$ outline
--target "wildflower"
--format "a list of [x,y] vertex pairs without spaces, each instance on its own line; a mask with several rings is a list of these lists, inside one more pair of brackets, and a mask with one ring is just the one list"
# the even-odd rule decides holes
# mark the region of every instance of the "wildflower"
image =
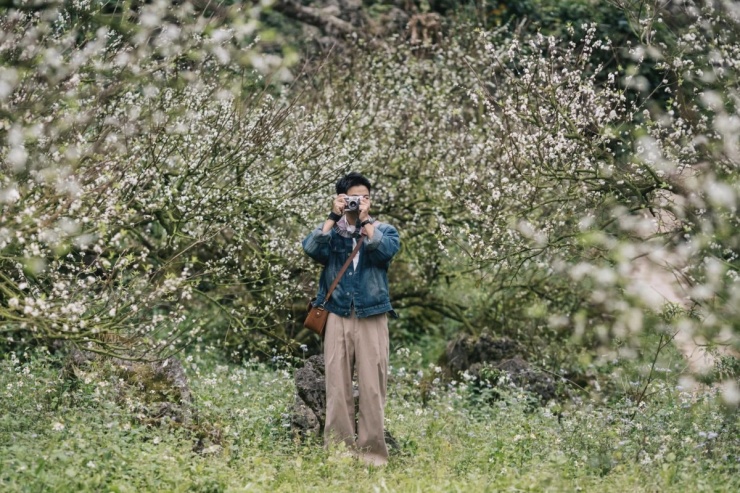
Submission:
[[52,429],[53,431],[60,432],[64,430],[65,429],[65,425],[63,423],[59,422],[55,422],[54,424],[53,422]]
[[203,449],[202,453],[206,455],[211,454],[213,454],[219,452],[221,448],[219,445],[215,444]]

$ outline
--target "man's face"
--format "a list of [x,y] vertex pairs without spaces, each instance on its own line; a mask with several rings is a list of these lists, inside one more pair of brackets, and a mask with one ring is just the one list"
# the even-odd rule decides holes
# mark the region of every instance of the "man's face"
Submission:
[[346,195],[351,196],[361,196],[367,199],[371,198],[370,197],[370,192],[366,186],[362,185],[355,185],[357,186],[350,187],[347,191]]

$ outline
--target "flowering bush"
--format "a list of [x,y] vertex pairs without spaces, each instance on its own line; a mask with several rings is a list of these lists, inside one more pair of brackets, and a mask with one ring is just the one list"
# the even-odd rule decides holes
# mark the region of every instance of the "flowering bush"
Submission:
[[[643,43],[614,48],[608,39],[599,39],[596,26],[584,25],[585,37],[577,43],[539,35],[511,41],[504,46],[489,43],[486,53],[501,72],[471,95],[474,101],[484,101],[493,135],[487,140],[487,158],[475,173],[464,196],[477,198],[468,208],[484,217],[464,248],[489,274],[495,289],[515,298],[528,297],[523,309],[541,328],[570,329],[580,336],[589,327],[604,340],[628,339],[642,329],[645,317],[660,312],[667,303],[677,303],[689,315],[672,321],[666,330],[678,331],[680,340],[696,338],[737,348],[739,246],[737,205],[738,187],[738,117],[733,87],[738,79],[736,63],[740,17],[735,9],[686,2],[679,11],[661,9],[659,3],[635,20]],[[606,71],[595,51],[613,51],[624,60],[618,70]],[[673,38],[672,31],[659,26],[679,20],[685,22],[685,33]],[[659,80],[653,85],[642,73],[650,73]]]
[[[324,79],[325,107],[350,107],[341,140],[359,151],[357,168],[376,170],[381,184],[380,215],[389,216],[404,234],[404,250],[396,266],[396,302],[416,328],[440,323],[434,312],[457,320],[473,331],[488,327],[522,336],[547,334],[607,344],[614,340],[631,341],[644,329],[670,330],[680,344],[695,340],[737,347],[738,254],[736,113],[733,83],[736,79],[737,19],[735,10],[690,2],[670,9],[658,3],[627,13],[636,35],[630,45],[616,46],[588,23],[560,38],[500,30],[467,36],[453,30],[448,42],[418,57],[401,47],[373,58],[362,57]],[[686,33],[674,35],[677,24],[683,24]],[[362,147],[354,147],[355,136],[362,136]]]
[[[247,13],[239,6],[209,10],[187,3],[172,9],[160,1],[114,16],[100,3],[3,10],[0,81],[1,128],[0,215],[0,317],[9,340],[68,339],[101,351],[128,351],[133,343],[167,352],[202,336],[238,351],[259,341],[307,342],[295,323],[308,293],[315,289],[316,269],[300,252],[299,239],[324,218],[336,176],[353,168],[365,171],[376,184],[372,213],[400,228],[404,247],[393,267],[394,304],[405,315],[397,333],[411,334],[460,326],[472,332],[487,328],[539,340],[544,336],[609,345],[613,340],[633,342],[643,329],[673,330],[679,343],[738,344],[738,121],[736,95],[738,44],[737,14],[730,5],[688,2],[666,8],[659,1],[639,10],[623,6],[635,34],[631,45],[617,46],[594,25],[585,24],[556,37],[503,27],[489,33],[453,26],[442,44],[420,48],[404,44],[358,41],[339,56],[317,62],[298,78],[267,53],[273,47],[259,41],[258,9]],[[666,301],[679,308],[665,317]]]
[[325,128],[318,122],[299,123],[286,132],[282,122],[295,108],[267,91],[260,69],[280,81],[290,75],[263,52],[259,40],[258,9],[210,7],[156,2],[112,13],[104,1],[34,7],[21,6],[2,11],[0,90],[1,115],[0,224],[0,316],[9,341],[35,338],[72,340],[96,351],[131,351],[141,343],[141,350],[171,351],[197,336],[207,322],[201,315],[214,306],[219,316],[237,328],[274,325],[275,306],[291,294],[290,271],[273,261],[283,250],[293,257],[294,244],[277,243],[285,226],[278,217],[290,211],[300,187],[282,187],[297,175],[305,182],[325,180],[331,169],[301,174],[291,162],[308,152],[321,153]]

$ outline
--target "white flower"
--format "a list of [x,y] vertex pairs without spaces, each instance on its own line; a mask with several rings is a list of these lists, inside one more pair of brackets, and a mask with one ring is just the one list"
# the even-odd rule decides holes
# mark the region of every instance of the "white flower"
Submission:
[[732,406],[738,406],[740,403],[740,390],[738,387],[737,383],[731,380],[727,380],[721,384],[721,389],[722,397],[726,403]]
[[206,455],[211,454],[218,453],[221,449],[222,448],[218,445],[212,445],[208,447],[204,449],[203,449],[202,453]]
[[14,309],[19,307],[19,299],[14,297],[9,299],[8,302],[9,307]]
[[20,199],[20,194],[16,188],[11,188],[6,190],[0,190],[0,202],[10,203],[11,204],[15,202]]
[[64,430],[65,429],[65,425],[64,424],[59,422],[55,422],[52,426],[52,430],[55,431],[60,432]]

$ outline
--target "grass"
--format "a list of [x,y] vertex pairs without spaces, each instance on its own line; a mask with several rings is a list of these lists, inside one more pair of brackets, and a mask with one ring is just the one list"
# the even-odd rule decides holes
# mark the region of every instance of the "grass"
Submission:
[[[220,443],[208,442],[201,453],[193,452],[194,437],[188,431],[174,426],[150,427],[138,423],[135,395],[117,396],[109,377],[93,373],[80,375],[75,386],[63,376],[59,357],[37,351],[20,355],[7,354],[0,364],[0,490],[5,492],[82,491],[140,492],[145,491],[205,492],[276,491],[428,492],[483,491],[740,491],[740,446],[738,442],[738,412],[726,409],[709,386],[692,393],[680,388],[673,373],[665,372],[651,384],[649,398],[637,408],[629,392],[606,401],[585,396],[566,404],[533,408],[530,397],[511,387],[495,402],[488,387],[470,382],[448,384],[435,380],[436,370],[407,350],[394,353],[386,424],[402,446],[386,468],[367,467],[336,450],[326,450],[316,443],[300,443],[292,438],[288,424],[293,388],[291,363],[279,357],[269,364],[250,362],[240,366],[221,364],[207,352],[194,352],[185,362],[196,403],[199,425],[221,431]],[[427,406],[421,405],[420,385],[429,385]],[[630,363],[633,376],[641,373],[636,363]],[[639,389],[641,382],[624,383]]]

